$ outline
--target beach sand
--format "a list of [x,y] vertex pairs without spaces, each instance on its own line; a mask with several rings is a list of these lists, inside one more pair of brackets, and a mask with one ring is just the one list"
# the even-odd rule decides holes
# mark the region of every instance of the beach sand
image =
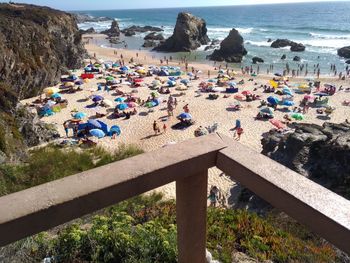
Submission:
[[[197,123],[185,130],[172,130],[171,126],[178,122],[176,117],[171,117],[165,122],[160,121],[167,116],[166,103],[154,108],[154,112],[149,113],[147,108],[138,107],[138,116],[132,116],[129,120],[102,118],[109,126],[117,125],[121,127],[122,133],[115,141],[108,137],[98,140],[98,144],[110,150],[116,149],[121,144],[136,144],[146,151],[153,151],[171,142],[180,142],[184,140],[194,138],[194,131],[200,126],[208,126],[218,122],[218,132],[233,138],[233,130],[237,118],[241,121],[244,132],[239,142],[259,152],[262,150],[261,142],[262,134],[273,128],[269,121],[258,121],[254,119],[259,111],[260,101],[242,102],[243,108],[239,111],[233,112],[226,109],[234,100],[234,95],[224,99],[222,93],[218,100],[207,100],[208,94],[202,93],[200,97],[196,92],[201,81],[208,79],[207,72],[211,69],[211,76],[215,78],[218,71],[214,71],[213,62],[206,64],[189,62],[189,68],[193,67],[198,70],[202,70],[203,74],[199,75],[200,79],[192,82],[192,86],[189,90],[185,91],[186,95],[177,97],[178,105],[174,112],[174,116],[178,115],[183,112],[183,106],[188,103],[190,112]],[[90,82],[82,85],[83,91],[72,94],[65,94],[64,98],[68,100],[68,107],[53,116],[41,118],[42,120],[55,125],[62,136],[64,136],[63,122],[71,118],[71,111],[75,110],[85,112],[90,116],[95,113],[85,108],[93,102],[83,100],[92,94],[99,94],[113,102],[116,97],[113,91],[91,92],[92,88],[97,90],[98,78]],[[145,65],[159,65],[159,60],[152,57],[152,52],[119,49],[103,48],[95,45],[90,40],[90,44],[86,44],[86,48],[92,57],[95,53],[97,58],[106,61],[116,61],[120,59],[122,53],[126,64],[132,56],[134,61]],[[341,105],[343,101],[350,98],[350,92],[341,91],[330,97],[330,104],[336,108],[329,121],[339,123],[350,117],[350,107]],[[213,168],[209,172],[209,186],[216,185],[228,197],[232,188],[236,183],[217,169]],[[236,78],[237,82],[241,79],[245,79],[245,84],[239,87],[240,91],[247,90],[251,91],[262,84],[267,84],[272,77],[262,75],[254,78],[254,82],[248,82],[250,76],[237,74]],[[319,118],[314,108],[310,108],[304,122],[322,125],[326,119]],[[163,192],[167,198],[175,198],[175,182],[156,190]],[[155,137],[152,125],[154,120],[159,121],[161,128],[166,122],[167,131]],[[338,86],[349,86],[349,80],[343,81],[330,77],[320,79],[321,83],[330,82]],[[146,100],[151,91],[146,87],[140,87],[135,95]],[[286,113],[281,111],[275,111],[275,118],[281,120]],[[274,94],[265,94],[261,88],[255,94],[261,95],[263,99]],[[298,103],[305,96],[301,94],[295,94],[294,102]],[[290,83],[303,83],[304,78],[290,79]],[[126,84],[119,89],[125,92],[131,92],[131,88]],[[151,84],[155,77],[147,77],[143,83]],[[32,98],[22,101],[23,104],[30,103],[36,98]],[[160,95],[165,101],[169,95]],[[172,90],[175,96],[181,91]],[[179,66],[178,61],[169,64]],[[101,35],[93,35],[92,38],[101,37]],[[185,65],[181,65],[183,71]],[[118,55],[114,54],[115,50]]]

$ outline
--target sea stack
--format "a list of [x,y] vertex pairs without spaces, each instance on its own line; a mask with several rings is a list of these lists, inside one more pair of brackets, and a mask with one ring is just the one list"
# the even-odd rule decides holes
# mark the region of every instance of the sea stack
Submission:
[[297,43],[293,41],[286,39],[278,39],[274,41],[273,41],[271,45],[272,48],[281,48],[285,47],[290,46],[290,50],[296,52],[300,52],[305,51],[305,46],[301,43]]
[[201,45],[205,45],[209,43],[209,38],[207,35],[207,31],[206,24],[205,20],[197,17],[189,13],[182,12],[178,14],[176,25],[172,36],[163,43],[158,46],[154,50],[158,51],[173,52],[186,52],[198,49]]
[[338,49],[337,54],[338,52],[338,56],[349,59],[350,57],[350,46],[346,46],[348,47],[345,47]]
[[111,28],[107,30],[101,32],[101,34],[104,34],[111,38],[119,37],[120,35],[120,29],[117,21],[115,20],[114,20],[111,25]]
[[245,55],[247,54],[247,50],[244,47],[244,42],[243,38],[236,29],[232,29],[227,37],[222,41],[220,45],[220,49],[216,49],[209,57],[210,60],[219,61],[225,61],[229,63],[240,63]]

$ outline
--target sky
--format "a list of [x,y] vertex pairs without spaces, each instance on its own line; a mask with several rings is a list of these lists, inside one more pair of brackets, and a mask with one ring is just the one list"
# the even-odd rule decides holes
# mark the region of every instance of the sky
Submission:
[[[80,10],[91,10],[124,9],[131,9],[172,7],[188,7],[203,6],[240,5],[263,4],[279,3],[302,2],[334,2],[339,0],[178,0],[174,1],[150,0],[133,0],[129,1],[119,0],[48,0],[18,0],[12,2],[17,2],[47,6],[58,9],[67,11]],[[0,2],[10,2],[8,1],[0,0]]]

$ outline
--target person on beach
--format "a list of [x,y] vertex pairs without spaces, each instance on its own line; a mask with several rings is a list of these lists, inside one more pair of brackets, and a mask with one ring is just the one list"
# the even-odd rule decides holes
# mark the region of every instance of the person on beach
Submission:
[[63,124],[65,132],[67,139],[69,136],[69,127],[67,122],[64,122]]
[[185,113],[189,113],[189,107],[187,103],[183,108],[183,109]]
[[220,200],[219,195],[220,193],[218,187],[214,186],[212,186],[210,190],[210,192],[208,198],[210,202],[210,206],[212,207],[216,207],[218,201]]
[[174,106],[175,110],[178,104],[177,99],[178,98],[174,98]]
[[153,124],[153,128],[155,135],[158,135],[160,133],[160,129],[156,120],[155,120]]
[[163,133],[166,133],[167,130],[167,126],[165,122],[163,125]]
[[240,127],[236,129],[235,132],[234,136],[235,140],[240,141],[241,137],[241,136],[243,133],[244,132],[242,127]]

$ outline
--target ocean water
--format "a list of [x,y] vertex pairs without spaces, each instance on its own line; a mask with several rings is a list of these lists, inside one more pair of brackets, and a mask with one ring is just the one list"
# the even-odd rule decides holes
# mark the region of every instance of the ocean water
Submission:
[[[172,34],[176,21],[177,13],[184,11],[189,12],[206,20],[209,38],[223,40],[232,28],[236,28],[243,36],[248,53],[242,64],[249,65],[252,57],[258,56],[264,59],[266,64],[274,63],[278,67],[282,68],[287,61],[290,65],[297,66],[292,60],[294,56],[299,55],[302,59],[301,63],[308,63],[311,72],[313,64],[320,64],[322,74],[329,72],[330,64],[336,64],[339,70],[343,70],[345,66],[345,60],[337,57],[337,49],[346,46],[350,46],[350,1],[347,2],[335,2],[259,5],[215,7],[157,9],[123,10],[85,11],[78,12],[98,17],[110,17],[116,19],[122,29],[132,25],[149,25],[162,27],[164,36],[168,37]],[[288,48],[282,49],[273,49],[267,41],[269,39],[285,38],[302,43],[306,46],[306,52],[291,52]],[[99,31],[109,28],[111,21],[106,22],[78,24],[80,28],[85,29],[92,27]],[[129,48],[139,49],[142,42],[142,37],[146,34],[140,34],[135,37],[127,38]],[[204,51],[205,47],[201,47],[197,52],[192,52],[191,57],[196,56],[197,60],[204,60],[212,51]],[[284,53],[288,57],[283,63],[280,59]]]

